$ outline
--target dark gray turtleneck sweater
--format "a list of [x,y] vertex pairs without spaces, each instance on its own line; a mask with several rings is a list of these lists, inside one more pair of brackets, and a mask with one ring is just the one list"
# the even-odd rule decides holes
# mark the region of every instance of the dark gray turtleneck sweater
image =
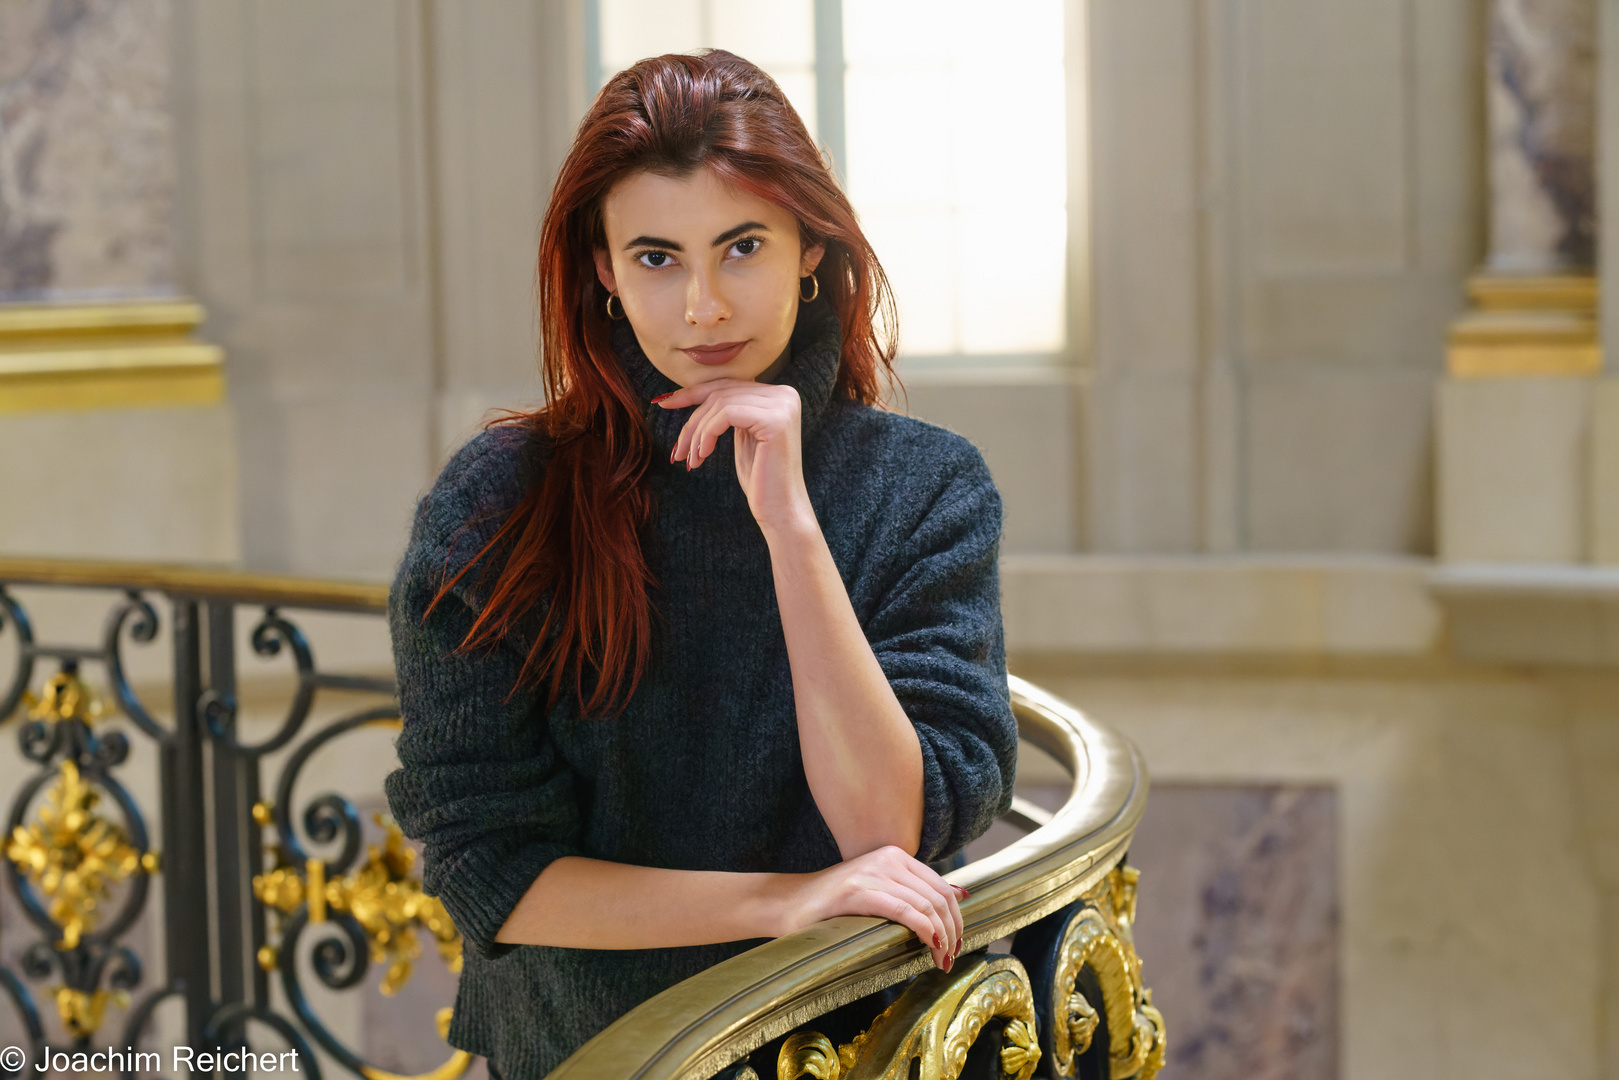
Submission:
[[[647,555],[659,583],[660,631],[649,672],[621,716],[585,721],[569,701],[548,712],[540,694],[512,690],[522,660],[518,646],[454,656],[481,601],[475,588],[458,586],[425,621],[424,612],[443,576],[481,548],[544,464],[521,428],[488,428],[454,456],[422,503],[389,602],[404,724],[385,793],[403,833],[424,842],[423,888],[440,898],[463,936],[465,960],[448,1041],[487,1058],[506,1080],[537,1080],[613,1020],[657,992],[759,941],[664,949],[609,951],[499,944],[492,940],[523,893],[553,858],[573,854],[654,867],[734,871],[809,872],[837,863],[839,851],[809,792],[801,760],[789,667],[766,544],[738,484],[729,433],[709,460],[692,473],[666,460],[689,409],[668,411],[647,404],[644,413],[656,446],[650,478],[657,514]],[[810,498],[865,635],[919,736],[925,769],[921,860],[938,861],[980,835],[1010,802],[1017,747],[1005,673],[997,577],[1001,502],[979,453],[963,438],[914,419],[832,397],[840,346],[837,318],[823,299],[802,307],[782,381],[802,398],[803,466]],[[650,365],[624,321],[614,325],[614,347],[645,400],[678,387]]]

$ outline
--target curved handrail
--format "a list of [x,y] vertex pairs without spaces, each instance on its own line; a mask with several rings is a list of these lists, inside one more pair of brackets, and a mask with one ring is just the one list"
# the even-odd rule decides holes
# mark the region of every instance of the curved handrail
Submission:
[[[931,969],[931,956],[910,930],[887,920],[848,916],[835,918],[759,946],[705,970],[651,998],[607,1027],[549,1074],[548,1080],[705,1080],[767,1042],[841,1005]],[[960,906],[965,925],[963,951],[981,948],[1080,898],[1119,862],[1145,807],[1148,783],[1144,761],[1132,743],[1056,697],[1014,676],[1008,680],[1021,737],[1054,757],[1074,778],[1068,800],[1049,822],[996,853],[947,875],[973,894]]]
[[29,584],[161,592],[172,596],[227,599],[250,604],[384,614],[387,606],[388,586],[379,584],[320,580],[249,573],[224,569],[202,569],[192,566],[113,561],[13,558],[0,558],[0,584]]

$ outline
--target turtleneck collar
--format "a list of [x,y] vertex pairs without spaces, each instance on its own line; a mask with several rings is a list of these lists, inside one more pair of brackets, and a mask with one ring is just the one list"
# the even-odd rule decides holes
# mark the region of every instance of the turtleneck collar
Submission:
[[[800,396],[802,437],[807,440],[819,425],[833,396],[841,352],[841,329],[838,317],[825,296],[801,305],[789,344],[790,358],[773,382],[794,387]],[[680,386],[656,369],[644,354],[627,319],[612,324],[610,344],[641,396],[643,413],[655,446],[667,453],[673,446],[692,409],[666,409],[650,404],[651,398],[677,390]]]

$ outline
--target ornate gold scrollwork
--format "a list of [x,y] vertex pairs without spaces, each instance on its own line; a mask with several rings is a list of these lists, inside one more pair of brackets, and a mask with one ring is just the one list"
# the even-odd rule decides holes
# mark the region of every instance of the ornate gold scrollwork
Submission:
[[787,1039],[778,1055],[777,1080],[796,1080],[807,1075],[815,1080],[906,1080],[914,1061],[919,1063],[919,1080],[955,1080],[964,1067],[969,1050],[991,1018],[1007,1020],[1000,1057],[1003,1076],[1010,1080],[1029,1080],[1039,1059],[1032,991],[1022,963],[1011,957],[997,957],[963,965],[952,974],[931,972],[915,979],[903,995],[851,1042],[835,1048],[825,1036],[812,1031],[799,1032]]
[[76,719],[91,723],[101,718],[106,712],[100,700],[74,670],[62,670],[48,679],[39,697],[27,692],[22,699],[29,706],[28,719],[56,721]]
[[1051,986],[1053,1015],[1062,1019],[1052,1031],[1056,1073],[1061,1077],[1072,1077],[1076,1058],[1088,1050],[1098,1022],[1097,1012],[1076,985],[1080,971],[1088,966],[1095,974],[1101,990],[1102,1010],[1108,1021],[1111,1080],[1152,1080],[1165,1061],[1165,1032],[1162,1014],[1151,1004],[1151,991],[1143,986],[1140,960],[1134,949],[1132,927],[1139,870],[1119,865],[1083,899],[1086,906],[1069,923],[1059,948],[1056,975]]
[[[461,937],[439,900],[422,892],[419,881],[410,876],[416,853],[404,844],[400,828],[378,814],[373,818],[386,829],[383,844],[369,846],[367,860],[353,872],[341,878],[327,880],[323,861],[308,859],[308,879],[286,863],[252,879],[255,896],[267,906],[288,914],[308,899],[310,922],[322,921],[330,910],[352,915],[366,933],[372,962],[388,964],[380,992],[390,996],[404,986],[421,951],[417,933],[418,926],[434,937],[441,957],[452,972],[460,972],[462,960]],[[261,964],[272,956],[261,955]]]
[[15,864],[45,897],[50,918],[61,928],[62,935],[55,947],[66,952],[77,947],[84,933],[94,928],[99,902],[108,895],[112,887],[139,872],[156,870],[156,859],[144,856],[130,844],[122,827],[94,812],[100,794],[82,778],[76,765],[70,757],[60,763],[58,780],[49,788],[32,824],[16,826],[4,849],[5,857]]

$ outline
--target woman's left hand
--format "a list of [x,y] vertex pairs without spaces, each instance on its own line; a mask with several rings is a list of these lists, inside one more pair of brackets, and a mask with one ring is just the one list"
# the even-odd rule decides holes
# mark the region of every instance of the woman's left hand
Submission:
[[790,386],[726,378],[686,387],[658,401],[665,410],[697,406],[681,430],[670,460],[686,462],[688,470],[700,467],[712,453],[719,437],[729,428],[735,431],[736,474],[753,513],[762,528],[785,528],[815,520],[802,475],[800,440],[801,403],[797,391]]

